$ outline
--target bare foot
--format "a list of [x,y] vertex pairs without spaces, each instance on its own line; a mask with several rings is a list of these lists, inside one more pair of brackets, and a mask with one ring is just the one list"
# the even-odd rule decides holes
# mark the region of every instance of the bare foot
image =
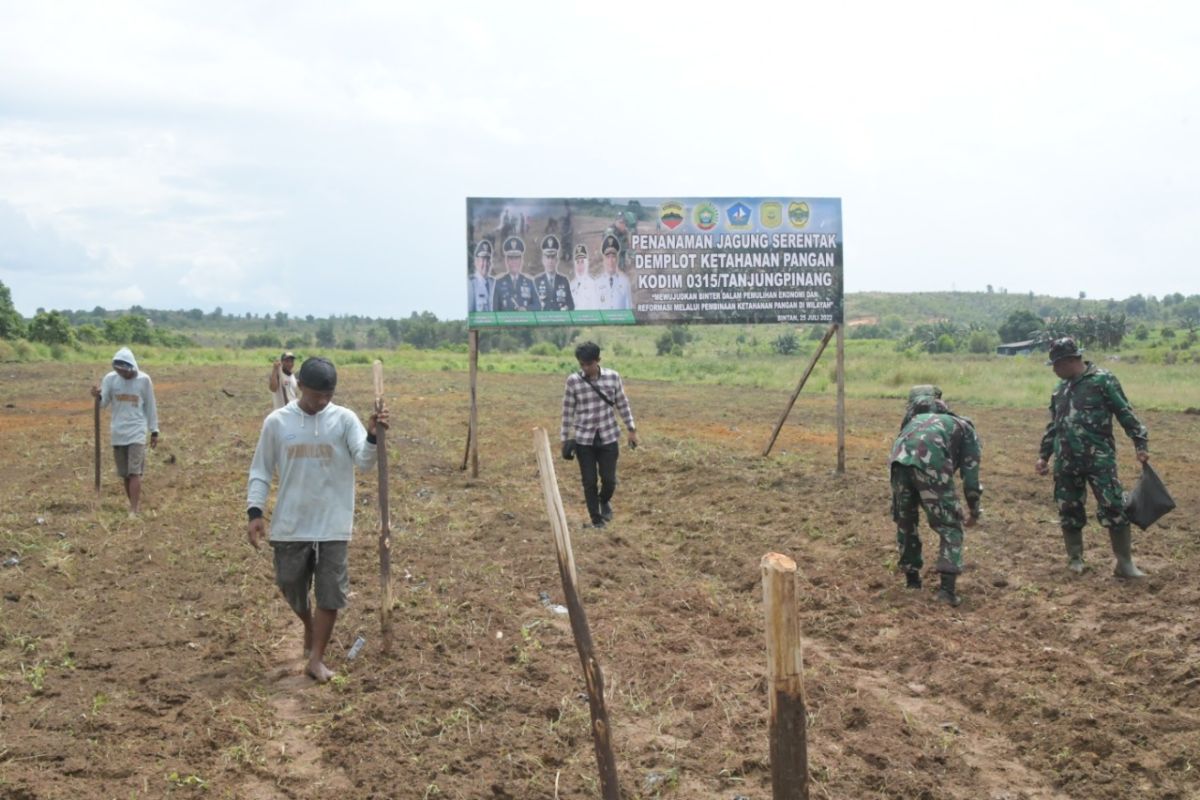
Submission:
[[311,660],[304,670],[306,675],[321,684],[326,683],[334,677],[335,673],[319,661],[314,664]]

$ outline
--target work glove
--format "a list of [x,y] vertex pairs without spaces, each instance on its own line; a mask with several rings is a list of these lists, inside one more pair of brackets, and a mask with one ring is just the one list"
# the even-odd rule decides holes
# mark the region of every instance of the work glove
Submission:
[[574,460],[577,444],[575,439],[569,439],[562,443],[562,457],[566,460]]

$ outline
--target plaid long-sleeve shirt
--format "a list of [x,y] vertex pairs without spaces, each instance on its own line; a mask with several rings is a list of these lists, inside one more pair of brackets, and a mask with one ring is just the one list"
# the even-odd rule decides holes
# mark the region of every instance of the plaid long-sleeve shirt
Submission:
[[[620,430],[615,412],[619,412],[628,430],[634,431],[635,424],[620,375],[615,371],[603,368],[594,382],[588,382],[581,372],[572,373],[567,379],[563,401],[561,436],[563,441],[573,438],[581,444],[590,445],[598,438],[599,444],[607,444],[619,440]],[[615,404],[610,405],[593,390],[593,385]]]

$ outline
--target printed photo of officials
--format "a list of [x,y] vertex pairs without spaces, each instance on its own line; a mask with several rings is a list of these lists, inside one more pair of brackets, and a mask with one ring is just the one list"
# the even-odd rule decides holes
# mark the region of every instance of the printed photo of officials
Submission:
[[[583,310],[628,310],[633,308],[632,286],[624,259],[631,235],[637,232],[637,213],[626,210],[601,214],[573,212],[570,203],[556,202],[557,208],[511,205],[500,208],[478,208],[469,223],[468,312],[557,312]],[[532,251],[527,263],[526,250]]]

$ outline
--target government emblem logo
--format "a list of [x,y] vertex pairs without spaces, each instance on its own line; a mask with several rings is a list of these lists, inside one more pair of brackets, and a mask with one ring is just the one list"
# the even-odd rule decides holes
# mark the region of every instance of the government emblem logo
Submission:
[[799,228],[803,228],[808,224],[810,216],[810,210],[808,204],[803,201],[794,201],[789,204],[788,211],[788,219],[792,227]]
[[660,220],[668,229],[672,230],[681,224],[684,220],[684,208],[682,204],[673,201],[662,204],[660,208]]
[[782,203],[774,201],[767,201],[760,204],[760,221],[763,226],[769,228],[776,228],[782,224]]
[[709,202],[703,202],[697,206],[694,212],[694,222],[697,228],[707,231],[712,229],[719,223],[719,211],[713,203]]
[[751,215],[751,207],[740,201],[726,208],[726,213],[730,229],[746,229],[750,227]]

